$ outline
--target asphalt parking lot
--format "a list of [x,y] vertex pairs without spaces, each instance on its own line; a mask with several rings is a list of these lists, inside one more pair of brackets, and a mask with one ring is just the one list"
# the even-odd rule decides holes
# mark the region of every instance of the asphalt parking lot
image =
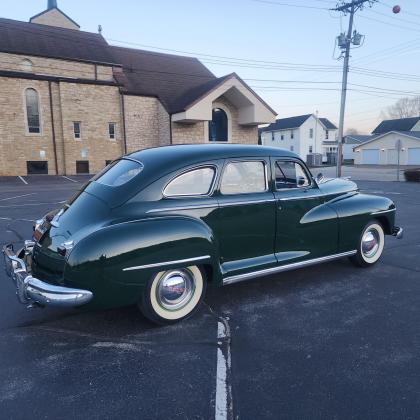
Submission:
[[[400,241],[388,237],[382,261],[371,269],[359,269],[344,260],[208,291],[205,305],[194,318],[172,327],[156,327],[145,320],[135,307],[95,312],[49,309],[28,310],[17,302],[11,280],[7,278],[0,261],[0,418],[11,419],[38,418],[52,419],[83,418],[188,419],[416,419],[420,412],[420,185],[411,183],[360,181],[362,191],[388,196],[396,202],[398,209],[398,224],[405,228],[405,238]],[[0,244],[11,243],[18,245],[31,235],[32,220],[59,206],[83,184],[85,178],[37,177],[24,179],[0,179]],[[226,362],[227,372],[219,364],[221,354]],[[227,381],[220,383],[220,373]]]

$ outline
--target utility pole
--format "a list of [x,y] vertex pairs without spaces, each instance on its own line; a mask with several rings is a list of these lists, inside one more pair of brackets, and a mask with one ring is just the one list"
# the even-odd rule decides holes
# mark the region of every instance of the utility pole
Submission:
[[344,124],[347,90],[347,86],[349,67],[351,44],[360,46],[362,40],[362,36],[354,30],[353,34],[353,28],[354,16],[356,12],[364,7],[366,3],[370,6],[378,0],[352,0],[350,3],[342,2],[335,8],[330,10],[341,12],[345,14],[349,14],[349,24],[347,34],[343,33],[337,39],[339,48],[343,51],[344,55],[342,82],[341,99],[339,123],[338,140],[337,162],[336,173],[337,177],[341,177],[342,173],[342,152],[343,146]]

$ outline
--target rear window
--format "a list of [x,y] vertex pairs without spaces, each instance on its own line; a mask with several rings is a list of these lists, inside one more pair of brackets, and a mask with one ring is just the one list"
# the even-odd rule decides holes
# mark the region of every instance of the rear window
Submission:
[[93,180],[97,182],[105,185],[114,187],[123,185],[132,179],[142,171],[144,167],[141,163],[130,160],[123,159],[117,161],[106,167],[104,171],[99,174]]

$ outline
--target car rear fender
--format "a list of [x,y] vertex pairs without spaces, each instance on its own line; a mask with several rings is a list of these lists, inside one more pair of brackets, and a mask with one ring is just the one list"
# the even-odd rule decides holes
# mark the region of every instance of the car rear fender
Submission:
[[[207,225],[200,220],[183,216],[168,216],[124,222],[99,229],[80,241],[72,251],[67,261],[64,274],[65,282],[73,286],[84,287],[94,291],[94,296],[103,296],[107,290],[114,291],[125,286],[130,289],[133,296],[125,304],[134,303],[145,284],[153,273],[171,268],[183,267],[191,265],[201,265],[206,266],[206,271],[212,273],[215,283],[221,282],[221,276],[217,245],[213,233]],[[114,300],[119,297],[104,296],[102,300]]]

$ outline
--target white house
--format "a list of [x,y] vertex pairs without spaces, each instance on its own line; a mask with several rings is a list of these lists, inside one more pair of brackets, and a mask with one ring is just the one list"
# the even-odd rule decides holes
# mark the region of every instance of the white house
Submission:
[[390,120],[386,120],[382,122],[374,129],[372,138],[365,142],[354,147],[355,155],[355,164],[395,165],[398,161],[398,151],[396,147],[397,141],[401,140],[400,161],[400,165],[420,165],[420,117],[407,118]]
[[337,150],[337,127],[326,118],[318,118],[311,113],[306,115],[298,116],[280,119],[266,127],[260,129],[261,139],[261,144],[264,145],[278,147],[293,151],[299,155],[303,160],[307,160],[307,156],[311,154],[322,154],[325,162],[329,153],[335,153]]

